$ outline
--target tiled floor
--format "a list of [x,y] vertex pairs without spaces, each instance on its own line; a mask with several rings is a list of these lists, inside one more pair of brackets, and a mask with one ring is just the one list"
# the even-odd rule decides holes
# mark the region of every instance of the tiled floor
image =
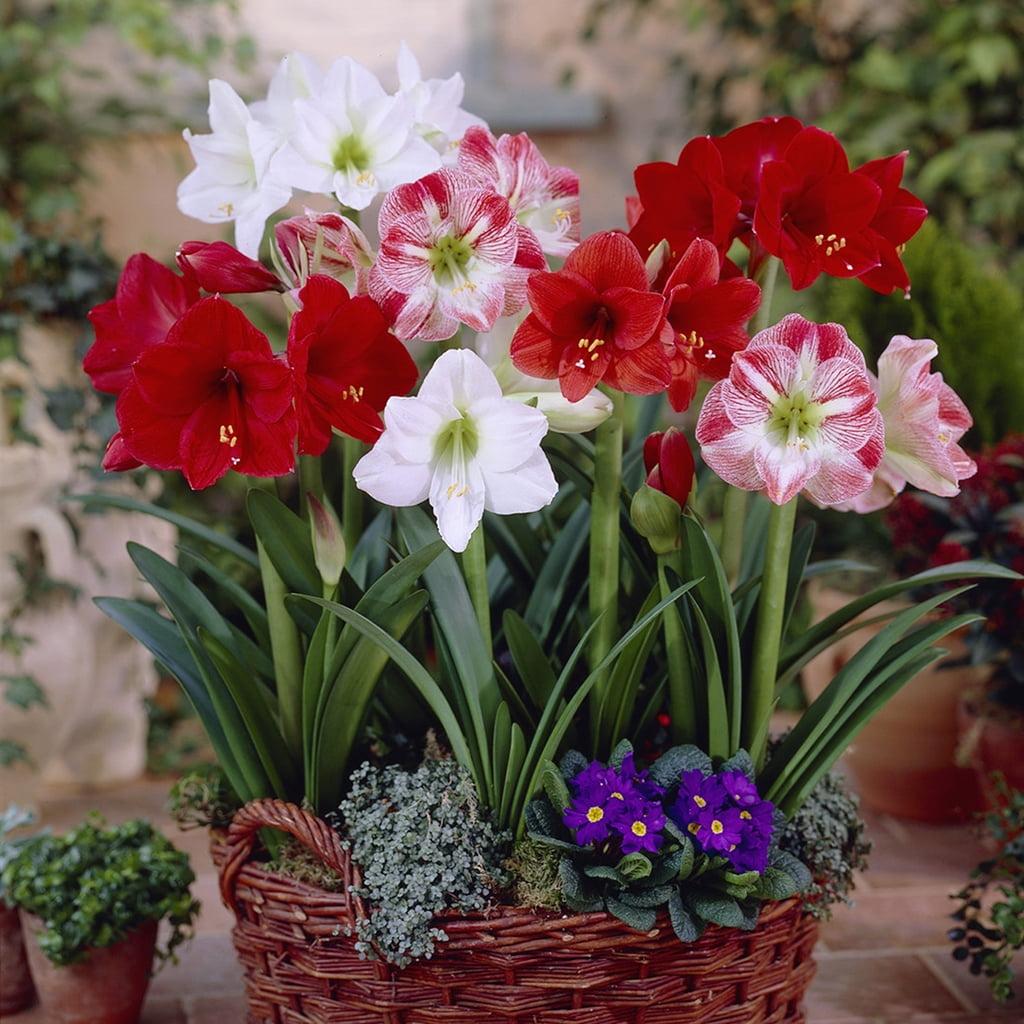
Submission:
[[[859,885],[855,907],[841,909],[824,929],[817,955],[819,970],[808,1000],[808,1024],[1017,1024],[1024,1021],[1024,998],[999,1008],[991,1001],[984,983],[973,978],[949,957],[945,940],[950,904],[948,893],[958,886],[982,852],[966,828],[919,826],[881,817],[869,817],[869,831],[875,847],[871,868]],[[70,825],[95,806],[113,820],[142,815],[150,817],[190,854],[198,878],[196,892],[204,907],[197,938],[184,953],[178,966],[166,968],[152,983],[142,1024],[240,1024],[244,1018],[240,976],[229,941],[230,915],[220,903],[203,832],[178,833],[163,811],[167,782],[145,781],[117,790],[82,796],[50,795],[43,807],[46,823],[59,830]],[[50,1024],[38,1007],[11,1019],[19,1024]]]

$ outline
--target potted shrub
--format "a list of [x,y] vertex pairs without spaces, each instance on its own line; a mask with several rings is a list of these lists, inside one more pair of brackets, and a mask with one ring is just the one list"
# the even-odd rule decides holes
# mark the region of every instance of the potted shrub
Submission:
[[[771,119],[686,145],[677,163],[638,167],[630,230],[579,237],[578,178],[548,164],[526,135],[495,137],[460,108],[461,80],[422,81],[414,57],[403,49],[397,95],[347,57],[324,72],[298,53],[284,60],[265,102],[249,108],[223,81],[211,83],[212,135],[189,137],[198,166],[180,186],[181,209],[206,221],[234,221],[236,244],[183,242],[173,271],[140,253],[128,261],[115,297],[92,313],[97,338],[84,363],[96,386],[119,396],[105,467],[180,470],[197,490],[234,471],[254,478],[247,505],[254,547],[174,513],[174,522],[199,545],[184,570],[136,544],[128,552],[168,613],[141,602],[100,597],[99,606],[150,649],[187,690],[240,806],[212,846],[255,1021],[358,1019],[362,1021],[564,1019],[624,1022],[798,1021],[817,929],[804,901],[823,862],[796,852],[785,836],[809,804],[835,760],[874,712],[942,651],[933,645],[976,618],[969,611],[935,622],[928,614],[975,578],[1018,579],[1012,569],[971,560],[877,587],[806,630],[790,624],[803,581],[830,568],[808,564],[814,528],[797,522],[798,494],[844,506],[923,480],[947,492],[974,469],[956,444],[971,418],[929,369],[934,343],[894,338],[878,384],[842,327],[791,315],[772,326],[770,294],[781,265],[799,289],[823,272],[857,277],[880,292],[908,286],[898,252],[926,211],[900,183],[901,156],[851,171],[837,139],[791,119]],[[845,665],[769,757],[769,725],[777,691],[863,613],[879,607],[887,625]],[[291,319],[280,356],[228,295],[279,292]],[[258,259],[266,216],[287,202],[294,187],[337,196],[341,211],[294,216],[275,225],[269,266]],[[696,427],[706,481],[695,494],[695,456],[684,433],[656,428],[666,400],[678,412],[694,403],[701,378],[713,379]],[[215,823],[227,802],[202,783],[199,815]],[[938,592],[900,610],[882,603],[929,584]],[[375,252],[357,220],[379,198]],[[742,270],[723,255],[734,239],[749,246]]]
[[1024,946],[1024,792],[1012,789],[1003,777],[997,775],[990,781],[995,803],[983,821],[983,836],[992,854],[975,867],[966,886],[952,897],[959,904],[951,916],[955,923],[947,935],[953,945],[952,956],[974,975],[984,975],[989,981],[993,997],[999,1002],[1006,1002],[1014,997],[1014,958]]
[[[948,498],[904,496],[889,512],[901,568],[911,571],[964,558],[983,558],[1018,569],[1024,565],[1024,437],[1012,435],[978,455],[978,473],[965,483],[960,495]],[[972,768],[985,791],[992,797],[989,782],[994,772],[1002,774],[1013,788],[1024,789],[1024,638],[1020,625],[1024,604],[1024,590],[1018,585],[992,588],[982,583],[970,600],[986,617],[965,629],[963,655],[959,660],[975,673],[974,685],[959,695],[960,762]],[[949,605],[950,611],[965,607],[963,595]]]
[[0,1013],[14,1014],[32,1004],[35,994],[26,956],[18,910],[6,901],[2,875],[4,869],[30,837],[26,836],[11,837],[9,833],[32,824],[36,818],[31,812],[12,804],[0,814],[0,961],[5,966],[0,976]]
[[[188,938],[199,906],[188,890],[194,879],[187,857],[143,820],[110,827],[95,816],[64,836],[42,836],[25,845],[3,870],[6,898],[19,908],[33,980],[47,1018],[67,1024],[134,1024],[139,1018],[156,955],[165,960]],[[159,922],[166,921],[169,929],[162,944],[157,943]]]

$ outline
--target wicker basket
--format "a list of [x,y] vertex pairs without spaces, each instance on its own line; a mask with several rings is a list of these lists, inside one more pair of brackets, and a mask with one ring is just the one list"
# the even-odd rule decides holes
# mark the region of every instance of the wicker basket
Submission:
[[[711,927],[697,943],[681,946],[666,920],[642,936],[605,913],[560,916],[501,906],[488,913],[446,916],[438,921],[449,937],[432,958],[403,969],[359,957],[347,933],[364,908],[350,888],[360,877],[334,831],[323,821],[293,805],[272,799],[252,802],[238,812],[228,832],[214,837],[213,850],[224,900],[237,916],[234,943],[246,977],[249,1024],[672,1024],[798,1024],[804,1020],[801,1003],[814,972],[813,950],[818,928],[794,900],[768,905],[753,932]],[[294,836],[351,885],[343,893],[328,892],[271,872],[252,859],[259,828],[276,828]]]

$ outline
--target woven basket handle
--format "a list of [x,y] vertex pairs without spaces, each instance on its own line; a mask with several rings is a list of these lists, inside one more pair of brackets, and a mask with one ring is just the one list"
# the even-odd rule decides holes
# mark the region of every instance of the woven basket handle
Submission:
[[346,882],[345,898],[357,912],[362,913],[361,901],[351,895],[351,886],[358,883],[348,851],[344,849],[336,832],[326,822],[296,805],[276,799],[261,799],[246,804],[235,814],[227,834],[225,860],[220,871],[220,888],[222,899],[229,908],[234,908],[238,874],[251,857],[259,829],[272,828],[285,832],[296,839]]

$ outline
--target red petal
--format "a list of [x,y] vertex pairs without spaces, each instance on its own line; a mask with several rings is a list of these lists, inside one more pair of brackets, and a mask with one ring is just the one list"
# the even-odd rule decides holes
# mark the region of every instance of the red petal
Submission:
[[256,260],[249,258],[225,241],[217,241],[210,243],[199,241],[186,241],[180,246],[176,254],[176,261],[186,276],[190,276],[203,290],[213,293],[255,293],[282,289],[278,277]]
[[531,311],[538,321],[551,333],[558,336],[577,338],[585,336],[593,320],[594,310],[599,302],[599,295],[588,280],[564,268],[561,272],[538,272],[530,277],[527,286]]
[[563,270],[579,275],[588,281],[599,294],[613,287],[624,287],[643,291],[647,290],[646,270],[639,251],[623,232],[606,231],[593,234],[572,251],[566,259]]
[[560,361],[565,345],[554,338],[535,314],[529,314],[516,331],[510,344],[510,354],[514,365],[522,373],[542,379],[555,379],[559,377]]
[[618,352],[604,376],[609,385],[627,393],[641,395],[658,393],[667,389],[672,379],[670,361],[664,345],[658,339],[638,348],[624,352]]
[[576,402],[587,396],[602,379],[610,368],[611,346],[605,344],[592,353],[567,345],[562,352],[558,372],[561,390],[564,397],[571,402]]
[[139,467],[143,464],[129,452],[122,434],[119,430],[109,439],[102,461],[102,468],[107,472],[132,470]]
[[203,489],[213,484],[233,466],[240,462],[248,440],[243,425],[240,406],[233,393],[235,389],[221,389],[197,407],[184,425],[181,435],[181,451],[182,469],[190,486],[195,490]]
[[720,259],[716,247],[706,239],[698,238],[689,245],[665,284],[664,291],[666,295],[671,295],[672,290],[685,284],[695,289],[706,288],[714,284],[719,280],[720,270]]
[[660,457],[661,443],[665,432],[653,432],[645,439],[643,447],[643,459],[646,473],[650,473],[657,467]]
[[117,394],[130,383],[133,364],[141,350],[141,337],[125,330],[118,312],[116,299],[112,299],[93,308],[88,315],[95,334],[95,340],[83,359],[83,368],[96,389],[108,393]]
[[628,288],[611,288],[603,295],[605,305],[612,322],[612,341],[617,349],[635,349],[645,344],[658,334],[664,321],[665,301],[661,294]]
[[166,470],[180,468],[179,442],[186,416],[169,416],[162,409],[147,402],[136,384],[131,384],[122,391],[117,400],[116,413],[121,438],[125,448],[132,457],[155,469]]

